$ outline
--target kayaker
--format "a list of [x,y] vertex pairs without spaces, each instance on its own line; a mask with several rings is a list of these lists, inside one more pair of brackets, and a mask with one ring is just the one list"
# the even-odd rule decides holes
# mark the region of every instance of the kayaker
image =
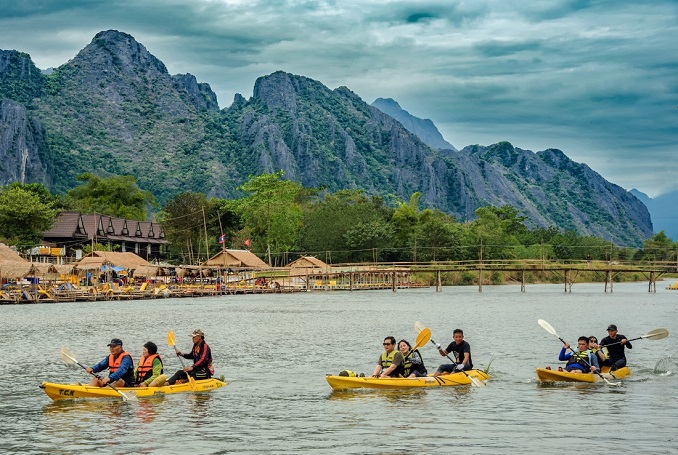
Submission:
[[140,387],[154,387],[163,385],[167,378],[163,374],[163,363],[161,358],[157,353],[157,345],[149,340],[148,342],[143,345],[142,355],[134,371],[136,380],[135,386]]
[[598,339],[594,336],[589,336],[589,348],[592,352],[598,359],[599,364],[602,366],[607,359],[607,357],[603,349],[598,345]]
[[559,355],[559,361],[567,361],[565,368],[566,371],[573,373],[586,373],[599,371],[600,367],[597,356],[589,349],[589,338],[585,336],[578,337],[577,349],[572,352],[567,352],[570,347],[569,343],[564,343]]
[[625,348],[632,349],[632,346],[625,335],[619,335],[616,324],[610,324],[607,329],[608,335],[600,341],[600,348],[606,347],[608,352],[608,358],[605,364],[611,367],[611,371],[613,371],[626,366]]
[[115,387],[133,387],[135,382],[134,373],[134,363],[131,355],[123,350],[123,343],[121,339],[115,338],[108,344],[110,354],[94,366],[86,368],[86,371],[91,374],[97,373],[109,368],[109,376],[101,379],[93,377],[90,383],[91,386],[103,387],[109,384]]
[[383,340],[384,351],[380,356],[372,376],[376,378],[380,377],[384,378],[389,377],[401,377],[404,372],[404,359],[402,353],[396,349],[396,340],[392,335]]
[[456,363],[440,365],[434,375],[435,376],[451,373],[456,371],[469,370],[473,368],[470,344],[464,340],[464,334],[462,330],[458,328],[453,331],[453,340],[444,351],[439,343],[435,344],[441,356],[446,356],[451,353],[454,353]]
[[403,376],[412,378],[417,377],[425,377],[427,373],[423,360],[418,349],[413,350],[409,342],[403,339],[398,342],[399,350],[403,356],[404,362],[404,369]]
[[191,334],[193,345],[191,352],[187,354],[177,351],[176,355],[181,356],[187,359],[193,359],[193,365],[185,367],[181,370],[179,370],[166,382],[170,385],[174,385],[178,380],[184,381],[188,379],[187,374],[195,379],[199,380],[211,378],[214,373],[211,350],[204,340],[204,332],[200,329],[196,329]]

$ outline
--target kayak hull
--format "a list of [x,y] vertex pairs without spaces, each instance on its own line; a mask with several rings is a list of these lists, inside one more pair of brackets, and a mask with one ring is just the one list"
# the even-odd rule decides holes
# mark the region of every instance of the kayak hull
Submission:
[[[355,389],[359,388],[388,389],[418,388],[427,387],[460,386],[471,385],[471,380],[461,372],[458,372],[434,377],[431,375],[425,377],[413,378],[384,378],[362,377],[354,377],[327,375],[326,380],[333,390]],[[489,376],[481,370],[468,370],[468,375],[482,381],[488,380]]]
[[[43,382],[40,386],[51,399],[56,400],[80,398],[115,398],[120,399],[121,395],[110,387],[99,387],[86,385],[70,384],[64,384]],[[133,387],[122,387],[117,389],[124,393],[132,393],[137,397],[141,398],[162,396],[166,394],[185,393],[194,392],[189,382],[180,384],[167,385],[160,387],[139,388]],[[196,388],[195,392],[205,392],[217,389],[228,384],[214,377],[209,379],[195,381]]]
[[[566,382],[593,383],[603,381],[603,380],[598,374],[592,373],[573,373],[565,371],[560,371],[541,368],[536,368],[537,379],[541,382]],[[631,373],[628,367],[624,367],[609,374],[609,368],[604,367],[601,371],[602,376],[609,380],[620,379],[630,375]]]

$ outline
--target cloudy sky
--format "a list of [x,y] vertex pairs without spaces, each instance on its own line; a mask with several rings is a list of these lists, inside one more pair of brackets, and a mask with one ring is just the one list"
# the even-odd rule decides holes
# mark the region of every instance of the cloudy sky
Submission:
[[107,0],[0,0],[0,49],[14,49],[29,53],[39,68],[57,67],[75,56],[101,30],[115,29],[132,35],[166,65],[171,74],[190,72],[213,88],[222,108],[231,104],[235,92],[250,97],[256,78],[280,70],[316,79],[331,88],[345,85],[369,103],[378,97],[390,97],[415,116],[432,119],[447,140],[459,148],[472,144],[488,145],[505,140],[520,148],[536,151],[559,147],[573,160],[586,163],[605,178],[627,189],[636,188],[654,197],[678,188],[678,1],[670,0],[627,1],[623,0],[359,0]]

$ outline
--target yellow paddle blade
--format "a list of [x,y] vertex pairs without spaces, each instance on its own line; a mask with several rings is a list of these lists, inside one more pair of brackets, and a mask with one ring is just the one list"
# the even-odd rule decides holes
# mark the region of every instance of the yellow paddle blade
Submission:
[[171,329],[168,333],[167,338],[167,342],[169,346],[175,346],[175,338],[174,334],[172,330]]
[[431,338],[431,333],[430,329],[426,328],[423,328],[420,332],[416,339],[416,343],[413,349],[417,349],[425,345]]
[[191,375],[187,374],[188,380],[192,390],[195,392],[197,388],[196,381]]

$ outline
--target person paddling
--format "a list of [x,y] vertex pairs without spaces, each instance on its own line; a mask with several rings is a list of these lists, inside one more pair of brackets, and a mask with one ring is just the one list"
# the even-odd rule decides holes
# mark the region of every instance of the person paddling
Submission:
[[214,373],[211,350],[204,339],[204,332],[200,329],[196,329],[191,334],[193,343],[193,347],[190,353],[185,354],[180,351],[176,351],[176,355],[188,359],[193,359],[193,365],[185,367],[181,370],[179,370],[166,382],[170,385],[174,385],[178,380],[187,380],[189,375],[197,380],[207,379],[212,377]]
[[86,368],[87,373],[93,374],[108,369],[110,373],[108,377],[100,379],[94,375],[89,385],[94,386],[103,387],[110,384],[114,387],[133,387],[135,382],[134,373],[134,364],[131,355],[123,350],[123,341],[115,337],[108,345],[110,354],[94,366]]
[[559,361],[567,361],[565,368],[566,371],[573,373],[586,373],[599,371],[600,367],[597,356],[589,349],[589,337],[583,336],[578,338],[577,349],[571,352],[567,352],[570,347],[569,343],[564,343],[559,355]]
[[433,375],[438,376],[445,374],[451,373],[456,371],[469,370],[473,368],[471,356],[471,348],[469,343],[464,340],[464,334],[462,329],[457,328],[453,332],[453,340],[444,351],[440,344],[436,344],[440,355],[444,357],[453,352],[457,363],[440,365]]
[[600,342],[600,348],[607,347],[608,355],[608,361],[604,364],[610,366],[611,371],[613,371],[626,366],[625,348],[632,349],[632,346],[625,335],[619,335],[616,324],[610,324],[607,329],[608,336],[603,338]]

